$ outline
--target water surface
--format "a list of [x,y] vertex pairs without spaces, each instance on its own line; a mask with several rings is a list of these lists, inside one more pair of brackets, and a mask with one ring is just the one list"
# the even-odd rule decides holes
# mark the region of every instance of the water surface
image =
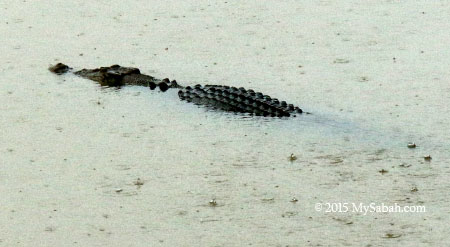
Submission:
[[[304,1],[234,2],[188,1],[179,2],[117,1],[76,2],[52,1],[27,2],[7,1],[0,5],[1,23],[0,134],[0,209],[0,246],[158,246],[325,246],[334,245],[396,246],[441,245],[448,242],[449,204],[449,96],[448,71],[449,5],[443,2],[409,1],[358,2]],[[216,111],[180,101],[174,90],[163,93],[142,87],[102,88],[93,82],[70,75],[56,76],[47,71],[48,65],[62,61],[78,69],[118,64],[139,67],[142,72],[160,78],[170,77],[184,85],[210,83],[251,88],[298,105],[312,114],[286,119],[256,117]],[[426,207],[426,213],[329,213],[315,211],[316,203],[384,203]],[[415,142],[418,148],[408,149],[407,142]],[[424,161],[424,155],[431,155],[432,161]],[[289,161],[292,153],[298,159]]]

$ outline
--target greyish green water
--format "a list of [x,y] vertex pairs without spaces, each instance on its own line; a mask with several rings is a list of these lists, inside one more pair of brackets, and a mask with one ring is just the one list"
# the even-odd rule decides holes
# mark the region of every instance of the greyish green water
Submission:
[[[446,45],[450,36],[449,6],[446,2],[414,1],[359,2],[355,1],[257,1],[235,2],[213,1],[97,1],[87,3],[83,1],[3,1],[0,5],[0,57],[0,194],[0,246],[344,246],[427,246],[448,244],[449,202],[449,155],[450,51]],[[139,87],[127,87],[120,90],[101,88],[93,82],[70,75],[56,76],[47,71],[48,65],[62,61],[78,69],[116,64],[139,67],[143,73],[175,79],[183,85],[213,83],[251,88],[298,105],[312,114],[288,119],[253,117],[219,112],[180,101],[175,90],[162,93]],[[336,205],[383,204],[426,208],[426,212],[416,213],[384,212],[326,212],[327,203]],[[407,148],[408,142],[416,142],[417,149]],[[431,162],[423,158],[431,154]]]

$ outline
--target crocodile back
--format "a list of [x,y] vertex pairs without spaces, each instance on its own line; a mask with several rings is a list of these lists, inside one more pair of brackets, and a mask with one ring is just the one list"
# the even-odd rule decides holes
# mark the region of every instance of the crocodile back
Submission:
[[295,116],[295,114],[301,114],[302,110],[298,107],[279,100],[255,91],[251,89],[239,88],[220,85],[197,85],[193,87],[189,86],[178,91],[179,98],[198,105],[202,105],[225,111],[237,112],[260,116],[275,117],[284,117]]

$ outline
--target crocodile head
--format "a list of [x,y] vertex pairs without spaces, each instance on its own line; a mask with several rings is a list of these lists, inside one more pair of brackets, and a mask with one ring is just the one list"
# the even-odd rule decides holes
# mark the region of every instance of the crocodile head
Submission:
[[140,74],[139,68],[128,67],[124,67],[117,65],[113,65],[108,67],[102,67],[94,69],[83,69],[79,71],[73,72],[75,74],[88,79],[99,82],[102,86],[106,86],[115,87],[123,86],[123,77],[127,75]]

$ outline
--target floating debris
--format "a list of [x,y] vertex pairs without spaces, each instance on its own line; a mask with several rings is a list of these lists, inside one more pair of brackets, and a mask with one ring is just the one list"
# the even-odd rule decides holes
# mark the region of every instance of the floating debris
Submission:
[[424,160],[427,161],[431,161],[432,157],[430,155],[426,155],[425,157],[424,155]]
[[362,76],[358,78],[358,81],[361,82],[365,82],[369,81],[368,77],[366,76]]
[[292,152],[289,158],[290,161],[292,162],[298,159],[297,158]]
[[386,233],[386,235],[382,238],[397,238],[401,237],[401,234]]
[[408,143],[407,146],[407,147],[413,149],[411,148],[416,148],[416,145],[413,141],[412,143]]
[[288,217],[293,217],[298,215],[298,212],[289,211],[284,213],[280,216],[284,218],[286,217],[290,218]]
[[333,219],[346,225],[350,225],[353,224],[353,221],[347,220],[349,219],[341,218],[337,218],[333,217]]
[[404,164],[399,165],[400,167],[405,168],[411,167],[412,165],[406,163],[402,163]]
[[46,233],[47,232],[51,232],[55,231],[55,228],[50,226],[49,226],[45,228]]
[[382,168],[379,172],[379,173],[384,174],[388,172],[387,170],[383,169]]
[[333,63],[338,64],[346,64],[350,62],[350,60],[341,58],[338,58],[334,60]]
[[413,189],[412,187],[410,191],[413,192],[417,192],[418,190],[418,188],[417,187],[413,187]]
[[133,184],[139,187],[145,184],[144,183],[140,178],[137,178],[136,182],[135,180]]
[[217,206],[217,203],[215,199],[213,199],[209,201],[209,205],[213,207]]
[[262,202],[269,203],[273,203],[275,199],[276,198],[271,197],[273,198],[265,198],[261,199]]

